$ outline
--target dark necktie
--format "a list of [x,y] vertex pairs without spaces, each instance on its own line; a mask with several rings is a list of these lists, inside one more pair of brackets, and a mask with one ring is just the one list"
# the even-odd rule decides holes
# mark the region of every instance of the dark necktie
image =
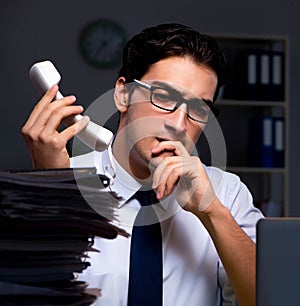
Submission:
[[135,196],[139,201],[142,206],[137,215],[134,224],[131,241],[130,260],[129,285],[128,294],[128,306],[162,306],[162,243],[160,223],[154,210],[151,205],[153,197],[151,194],[154,191],[138,191]]

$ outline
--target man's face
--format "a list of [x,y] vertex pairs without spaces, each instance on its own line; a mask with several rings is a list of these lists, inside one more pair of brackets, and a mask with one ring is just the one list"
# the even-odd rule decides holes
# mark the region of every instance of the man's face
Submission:
[[[164,85],[181,97],[188,103],[183,103],[175,111],[171,112],[161,109],[150,103],[150,93],[149,89],[137,85],[132,94],[127,102],[129,106],[122,108],[119,128],[114,147],[114,154],[123,167],[139,178],[144,179],[149,176],[149,163],[152,158],[157,157],[152,154],[151,150],[161,142],[166,141],[179,141],[185,146],[188,151],[192,150],[206,124],[197,122],[188,117],[187,110],[187,104],[192,108],[192,103],[196,103],[200,99],[212,101],[217,85],[217,76],[213,71],[207,68],[196,64],[188,58],[172,57],[160,61],[152,65],[146,74],[139,80],[148,84],[164,87]],[[158,157],[172,156],[174,151],[165,151],[160,153]]]

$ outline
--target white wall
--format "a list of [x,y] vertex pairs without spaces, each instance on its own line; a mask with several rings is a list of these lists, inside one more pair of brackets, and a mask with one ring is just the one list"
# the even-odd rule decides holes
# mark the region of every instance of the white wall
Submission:
[[300,164],[299,159],[299,141],[300,127],[299,123],[300,105],[299,83],[300,77],[300,50],[299,35],[300,25],[299,21],[300,3],[293,0],[264,0],[240,1],[236,0],[218,1],[214,0],[206,1],[185,0],[161,1],[156,0],[148,1],[99,1],[94,0],[80,1],[2,0],[0,7],[0,55],[0,83],[1,95],[0,112],[2,116],[0,122],[0,136],[2,140],[0,157],[0,169],[29,168],[31,164],[23,141],[20,134],[21,127],[38,99],[38,96],[28,78],[28,70],[35,61],[49,58],[54,61],[63,73],[62,89],[64,93],[71,93],[77,95],[79,103],[88,106],[99,94],[112,88],[117,69],[101,70],[94,68],[86,63],[79,52],[78,43],[80,32],[87,23],[101,17],[113,18],[124,26],[130,36],[147,26],[170,21],[180,22],[190,25],[203,32],[211,34],[282,36],[288,37],[290,42],[290,91],[291,101],[290,124],[290,187],[291,213],[300,215],[300,205],[297,192],[297,177]]

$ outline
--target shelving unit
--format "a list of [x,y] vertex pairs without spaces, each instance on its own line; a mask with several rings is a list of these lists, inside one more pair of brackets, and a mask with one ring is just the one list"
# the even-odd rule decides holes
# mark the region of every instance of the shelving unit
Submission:
[[[221,36],[215,35],[215,37],[224,51],[231,67],[231,71],[229,77],[229,84],[224,87],[224,90],[216,104],[221,111],[218,120],[224,135],[227,152],[227,171],[238,174],[243,182],[248,186],[253,196],[255,205],[262,209],[267,216],[283,216],[287,215],[288,207],[288,195],[287,191],[288,181],[287,168],[288,170],[288,122],[289,116],[288,73],[288,42],[286,38],[278,37],[249,37]],[[249,159],[249,154],[251,147],[257,145],[249,142],[249,120],[258,116],[264,116],[279,117],[283,118],[284,126],[284,162],[283,167],[267,166],[256,167],[251,166]],[[257,77],[258,73],[266,73],[266,67],[262,60],[261,54],[281,54],[282,63],[282,82],[283,96],[277,95],[272,92],[273,80],[267,79],[269,86],[265,92],[263,97],[253,95],[253,92],[249,91],[249,97],[245,96],[241,89],[236,95],[234,90],[240,85],[236,82],[243,82],[243,78],[249,81],[249,77],[253,77],[253,72],[249,76],[249,61],[237,62],[241,54],[251,54],[252,52],[257,55],[257,61],[260,60],[261,67],[255,66],[256,68],[264,69],[264,72],[258,71],[254,77]],[[256,80],[258,86],[262,83],[265,76],[260,75],[261,79]],[[241,84],[242,88],[248,89],[248,84]],[[275,73],[275,68],[272,68],[271,73]],[[274,63],[269,61],[267,67]],[[238,72],[241,75],[233,75]]]

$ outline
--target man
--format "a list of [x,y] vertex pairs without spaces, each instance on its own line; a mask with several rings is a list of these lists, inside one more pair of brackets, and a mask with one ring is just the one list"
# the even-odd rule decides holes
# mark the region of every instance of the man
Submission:
[[[167,200],[167,206],[171,208],[171,213],[160,218],[163,246],[163,306],[202,305],[255,305],[255,224],[263,216],[253,205],[250,193],[238,177],[213,167],[205,167],[199,158],[191,153],[195,144],[212,116],[213,104],[224,81],[225,63],[223,54],[213,39],[185,26],[177,24],[165,24],[150,28],[134,36],[125,46],[122,66],[115,86],[114,99],[120,114],[119,126],[111,147],[102,153],[94,152],[70,159],[66,147],[66,142],[87,125],[88,117],[61,132],[56,131],[65,117],[82,113],[82,107],[73,105],[76,97],[70,96],[51,103],[59,87],[52,87],[36,106],[22,131],[30,151],[34,168],[96,166],[99,172],[103,172],[108,164],[116,170],[116,182],[111,188],[124,198],[119,208],[120,222],[128,232],[132,232],[134,219],[140,207],[139,202],[132,197],[143,184],[155,190],[157,199],[161,201]],[[101,254],[91,254],[92,267],[85,272],[84,277],[91,285],[101,287],[103,295],[98,301],[104,305],[127,305],[130,252],[131,239],[119,237],[112,241],[96,240],[95,246],[101,250]]]

